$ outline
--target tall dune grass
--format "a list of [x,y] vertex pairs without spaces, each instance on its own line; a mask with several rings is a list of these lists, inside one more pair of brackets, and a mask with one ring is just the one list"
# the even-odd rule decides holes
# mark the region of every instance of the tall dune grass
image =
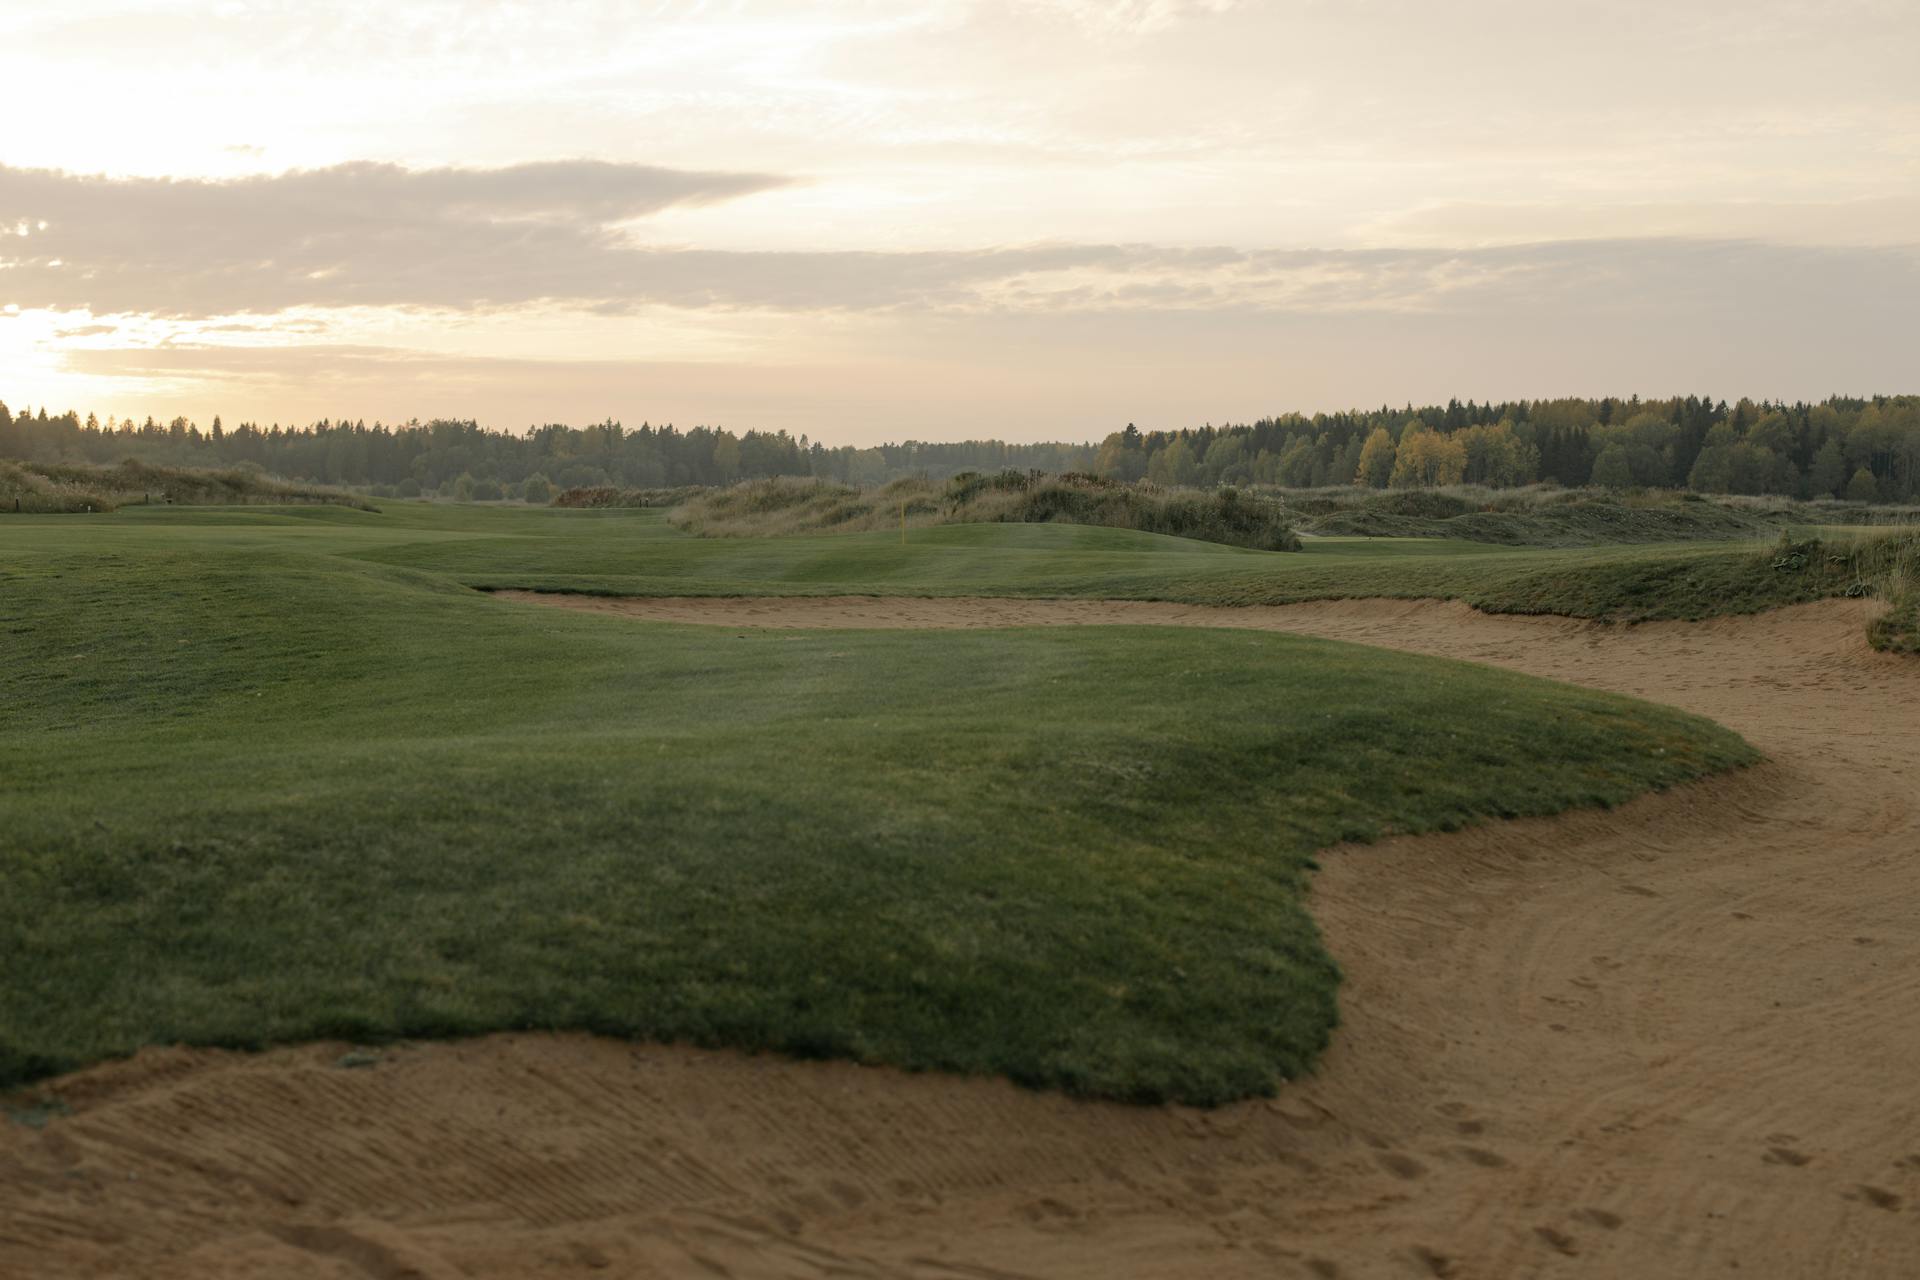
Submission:
[[105,513],[123,506],[140,504],[209,505],[329,503],[371,509],[370,504],[346,491],[322,486],[290,483],[250,468],[233,468],[217,471],[155,466],[130,459],[116,465],[48,464],[0,461],[0,513]]
[[554,496],[548,505],[565,508],[663,508],[677,505],[696,495],[706,491],[703,486],[690,486],[643,488],[621,488],[613,486],[589,486],[569,488]]
[[706,492],[680,506],[670,518],[683,529],[705,537],[774,536],[866,531],[956,523],[1069,523],[1131,529],[1270,551],[1298,550],[1300,545],[1283,504],[1228,488],[1210,491],[1169,489],[1147,483],[1125,484],[1077,474],[1050,475],[1006,470],[996,474],[962,473],[943,483],[910,476],[870,490],[821,480],[787,478],[752,482]]
[[1427,489],[1379,490],[1350,486],[1302,490],[1261,490],[1297,516],[1304,531],[1326,535],[1445,537],[1501,545],[1571,546],[1774,537],[1781,529],[1804,525],[1879,525],[1920,518],[1920,509],[1877,506],[1831,500],[1804,502],[1782,497],[1710,496],[1666,490],[1569,489],[1539,485],[1509,490],[1462,485]]
[[1758,566],[1775,575],[1795,579],[1806,598],[1842,596],[1875,601],[1880,605],[1867,624],[1867,637],[1874,648],[1893,652],[1920,653],[1920,523],[1882,529],[1866,530],[1824,539],[1817,537],[1797,538],[1786,532],[1764,554]]
[[[943,483],[913,476],[869,489],[809,478],[775,479],[673,494],[684,501],[675,523],[702,536],[771,536],[892,529],[954,522],[1059,521],[1141,529],[1240,545],[1285,549],[1299,532],[1327,536],[1453,538],[1493,545],[1559,547],[1698,541],[1771,540],[1783,531],[1808,526],[1861,526],[1920,522],[1920,508],[1897,508],[1829,500],[1806,502],[1780,497],[1707,496],[1663,490],[1616,491],[1539,485],[1508,489],[1463,485],[1424,489],[1376,490],[1348,485],[1313,489],[1201,490],[1118,483],[1084,475],[1047,476],[1012,471],[992,474],[965,473]],[[607,505],[615,492],[608,489],[592,501],[585,492],[568,505]]]
[[1876,649],[1920,655],[1920,522],[1885,532],[1862,534],[1855,537],[1850,553],[1858,579],[1865,592],[1886,606],[1868,625],[1868,639]]
[[1601,503],[1637,511],[1712,507],[1780,523],[1792,522],[1827,525],[1900,525],[1920,522],[1920,505],[1870,503],[1832,498],[1805,500],[1779,495],[1705,494],[1661,488],[1619,489],[1538,484],[1505,488],[1458,484],[1434,487],[1379,490],[1350,484],[1297,489],[1261,485],[1254,491],[1284,503],[1301,517],[1320,517],[1353,511],[1372,511],[1419,518],[1444,519],[1471,513],[1506,513],[1529,514]]

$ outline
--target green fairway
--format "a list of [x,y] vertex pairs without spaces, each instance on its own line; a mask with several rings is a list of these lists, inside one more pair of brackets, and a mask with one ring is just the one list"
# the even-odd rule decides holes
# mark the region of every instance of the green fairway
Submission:
[[1317,538],[1298,553],[1270,553],[1123,530],[1056,524],[971,524],[912,530],[904,545],[898,532],[756,539],[693,538],[672,528],[658,509],[579,510],[388,502],[379,513],[332,507],[127,508],[108,517],[10,518],[0,532],[19,555],[41,548],[105,552],[216,545],[229,551],[295,549],[422,571],[463,585],[642,595],[869,594],[1079,597],[1168,600],[1212,604],[1288,603],[1305,599],[1376,596],[1460,598],[1487,610],[1627,619],[1690,618],[1744,612],[1842,593],[1850,572],[1819,557],[1803,573],[1774,572],[1767,542],[1703,542],[1568,548],[1511,547],[1433,538]]
[[[757,542],[685,538],[649,512],[389,506],[386,511],[132,508],[113,514],[0,520],[0,1007],[0,1085],[161,1042],[251,1045],[321,1036],[367,1038],[564,1027],[982,1073],[1104,1096],[1208,1103],[1259,1092],[1308,1068],[1334,1025],[1336,974],[1301,903],[1311,851],[1337,841],[1608,802],[1754,758],[1731,732],[1663,708],[1465,665],[1270,634],[1122,627],[981,632],[737,632],[580,615],[488,598],[471,585],[639,591],[1099,595],[1220,600],[1300,594],[1440,594],[1443,584],[1514,583],[1609,561],[1600,553],[1498,551],[1449,543],[1316,543],[1292,556],[1076,526],[955,526],[915,533]],[[1750,551],[1687,548],[1700,564]]]

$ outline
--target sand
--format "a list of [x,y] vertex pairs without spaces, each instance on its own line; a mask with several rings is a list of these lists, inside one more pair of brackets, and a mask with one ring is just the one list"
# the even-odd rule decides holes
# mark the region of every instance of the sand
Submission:
[[1317,1076],[1266,1100],[1206,1112],[1079,1103],[998,1083],[543,1034],[396,1047],[355,1068],[337,1043],[246,1055],[160,1048],[50,1083],[71,1114],[0,1128],[0,1276],[210,1277],[731,1276],[1107,1277],[1626,1276],[1905,1277],[1920,1273],[1920,664],[1867,651],[1860,605],[1838,602],[1710,623],[1619,626],[1484,616],[1454,604],[1363,601],[1249,610],[1115,603],[818,599],[619,602],[560,596],[554,604],[732,626],[927,626],[1150,622],[1274,628],[1453,656],[1673,703],[1734,726],[1772,758],[1760,767],[1619,808],[1328,852],[1312,905],[1345,972],[1344,1023]]

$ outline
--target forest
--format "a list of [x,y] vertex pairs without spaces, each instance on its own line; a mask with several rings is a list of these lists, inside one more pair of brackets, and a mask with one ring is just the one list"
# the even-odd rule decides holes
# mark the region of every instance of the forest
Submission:
[[1920,500],[1920,396],[1834,397],[1815,404],[1689,397],[1668,399],[1570,398],[1280,415],[1248,423],[1143,432],[1131,423],[1095,444],[1020,444],[991,439],[837,447],[776,431],[599,423],[584,427],[545,423],[518,434],[461,419],[387,424],[332,419],[301,426],[142,420],[0,407],[0,457],[46,462],[137,460],[171,467],[255,467],[290,480],[365,488],[379,496],[544,500],[559,489],[601,485],[647,488],[727,484],[744,479],[802,475],[865,486],[912,474],[940,480],[964,471],[1083,472],[1117,480],[1204,487],[1219,485],[1422,487],[1462,483],[1507,487],[1538,483],[1897,502]]

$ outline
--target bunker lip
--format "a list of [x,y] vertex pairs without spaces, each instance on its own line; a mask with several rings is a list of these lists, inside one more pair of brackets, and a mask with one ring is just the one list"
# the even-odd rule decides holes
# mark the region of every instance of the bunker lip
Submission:
[[1776,1276],[1920,1274],[1920,1109],[1910,1085],[1920,1046],[1920,795],[1920,663],[1867,649],[1860,602],[1832,601],[1747,617],[1620,627],[1558,618],[1486,616],[1458,603],[1358,600],[1244,609],[1095,601],[833,598],[650,600],[535,595],[541,603],[667,621],[743,626],[1233,625],[1311,634],[1476,661],[1673,704],[1728,724],[1767,754],[1771,763],[1623,806],[1328,851],[1311,905],[1344,972],[1343,1025],[1317,1076],[1266,1100],[1204,1112],[1077,1102],[1000,1083],[555,1035],[515,1035],[351,1053],[351,1045],[312,1045],[255,1055],[157,1049],[38,1086],[72,1113],[0,1127],[0,1273],[190,1275],[822,1274],[943,1276],[1664,1274],[1754,1268]]

